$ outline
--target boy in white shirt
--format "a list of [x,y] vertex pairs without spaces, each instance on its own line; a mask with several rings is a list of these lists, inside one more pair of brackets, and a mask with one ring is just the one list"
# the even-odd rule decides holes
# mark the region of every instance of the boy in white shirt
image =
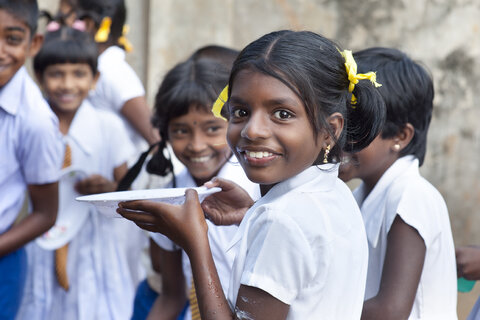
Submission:
[[[44,100],[39,90],[23,66],[27,58],[35,55],[42,45],[43,38],[36,33],[38,14],[38,3],[33,0],[0,0],[0,187],[0,319],[14,319],[22,294],[26,271],[26,258],[23,246],[49,229],[54,224],[57,212],[58,188],[58,181],[64,149],[58,129],[57,119]],[[18,224],[13,224],[22,207],[26,190],[31,201],[32,213]]]
[[351,160],[341,167],[340,176],[345,181],[359,177],[363,182],[353,193],[360,207],[367,233],[369,249],[369,262],[364,306],[361,319],[452,319],[456,319],[456,308],[457,294],[454,246],[447,208],[442,196],[418,171],[425,157],[427,133],[432,114],[434,90],[432,81],[425,69],[398,50],[386,48],[370,48],[354,54],[359,70],[376,70],[378,82],[383,85],[379,89],[387,107],[387,118],[381,132],[367,148],[351,155]]

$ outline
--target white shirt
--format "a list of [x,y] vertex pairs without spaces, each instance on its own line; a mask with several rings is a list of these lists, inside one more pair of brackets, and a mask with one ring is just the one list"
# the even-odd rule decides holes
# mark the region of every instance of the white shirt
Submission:
[[457,285],[455,255],[454,246],[447,207],[440,193],[426,180],[420,175],[418,160],[412,156],[406,156],[399,159],[385,172],[369,195],[365,198],[365,185],[361,184],[353,193],[360,206],[367,233],[369,249],[369,262],[365,300],[376,296],[379,290],[387,246],[387,239],[388,233],[396,216],[400,216],[404,222],[416,229],[426,244],[426,254],[424,264],[413,307],[409,319],[430,319],[434,320],[449,319],[456,319]]
[[[108,218],[100,214],[92,206],[87,208],[84,214],[89,216],[85,223],[69,244],[67,271],[71,288],[67,292],[59,286],[54,273],[54,252],[42,249],[35,242],[26,246],[29,266],[22,304],[16,319],[35,320],[64,320],[93,320],[97,319],[108,320],[129,319],[132,312],[136,283],[132,279],[129,261],[129,254],[125,244],[130,241],[136,232],[141,233],[140,229],[127,220]],[[121,121],[111,113],[94,108],[85,100],[78,110],[65,137],[72,151],[72,167],[85,171],[87,175],[99,174],[113,181],[113,170],[125,162],[134,150],[129,141],[125,129]],[[140,247],[130,249],[140,251]]]
[[231,245],[238,252],[233,267],[228,297],[229,302],[233,308],[236,304],[238,292],[241,284],[261,289],[291,307],[286,319],[359,319],[363,304],[368,257],[367,241],[360,212],[349,188],[338,177],[338,165],[313,166],[293,177],[277,184],[250,209],[240,225]]
[[7,84],[0,89],[0,235],[12,225],[22,206],[27,185],[41,185],[58,181],[60,171],[63,159],[64,148],[62,142],[57,119],[42,96],[41,92],[27,73],[25,67],[21,67]]
[[[228,291],[228,287],[232,266],[235,256],[235,250],[226,251],[233,236],[238,228],[236,225],[228,226],[218,226],[207,220],[209,242],[214,261],[225,295]],[[242,168],[233,155],[224,165],[216,176],[227,179],[232,180],[246,190],[255,201],[260,196],[259,185],[248,180]],[[151,237],[159,246],[165,250],[170,251],[181,250],[178,246],[168,238],[161,234],[157,233],[151,233]],[[196,184],[186,168],[177,177],[177,187],[196,187]],[[186,279],[187,287],[190,288],[192,274],[190,262],[186,253],[182,250],[182,257],[183,271]],[[189,311],[185,317],[185,320],[192,318]]]
[[108,110],[118,115],[123,121],[129,136],[133,144],[137,147],[139,151],[144,151],[145,141],[130,124],[121,113],[121,109],[127,101],[137,97],[141,97],[145,95],[145,91],[142,83],[130,65],[125,61],[125,51],[117,46],[111,46],[104,51],[98,58],[98,68],[100,76],[94,91],[91,91],[88,99],[94,107]]

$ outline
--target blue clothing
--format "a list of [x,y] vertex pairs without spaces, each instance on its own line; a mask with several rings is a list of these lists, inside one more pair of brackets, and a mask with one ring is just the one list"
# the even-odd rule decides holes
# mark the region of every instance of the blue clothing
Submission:
[[20,249],[0,258],[0,319],[5,320],[14,320],[21,302],[26,276],[27,262],[26,252],[24,248],[20,248]]
[[[153,290],[149,285],[146,279],[140,283],[137,289],[134,302],[134,309],[133,314],[131,320],[145,320],[147,317],[155,301],[159,294]],[[184,320],[185,313],[188,308],[188,301],[180,314],[177,318],[177,320]]]

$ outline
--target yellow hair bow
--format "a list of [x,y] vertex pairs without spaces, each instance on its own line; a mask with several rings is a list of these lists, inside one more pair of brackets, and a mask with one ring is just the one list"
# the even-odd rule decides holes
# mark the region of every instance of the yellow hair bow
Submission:
[[107,41],[109,37],[112,21],[110,17],[104,17],[96,34],[95,35],[95,41],[98,43],[102,43],[107,42]]
[[[375,87],[379,87],[382,85],[376,82],[376,73],[372,71],[364,74],[357,74],[357,65],[353,57],[352,51],[348,50],[344,50],[342,53],[339,49],[340,54],[344,57],[345,61],[345,65],[348,76],[350,82],[348,90],[351,92],[353,92],[355,86],[360,80],[364,80],[366,79],[370,80]],[[353,93],[352,94],[352,104],[355,104],[357,100]]]
[[228,84],[222,91],[217,99],[213,105],[212,110],[213,113],[215,117],[220,118],[222,118],[223,120],[227,120],[221,115],[221,111],[225,103],[228,99]]
[[133,46],[126,36],[128,34],[129,30],[130,29],[128,25],[124,25],[123,28],[122,32],[122,36],[118,39],[118,44],[122,45],[125,49],[127,52],[131,52],[133,50]]

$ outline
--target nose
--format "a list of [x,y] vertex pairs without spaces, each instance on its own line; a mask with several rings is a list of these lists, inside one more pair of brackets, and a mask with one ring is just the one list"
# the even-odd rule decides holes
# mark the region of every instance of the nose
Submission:
[[251,140],[261,139],[265,139],[269,137],[270,133],[268,115],[262,112],[253,112],[247,121],[241,132],[241,137]]
[[199,153],[203,151],[207,146],[206,141],[205,143],[205,138],[202,134],[194,132],[189,142],[188,146],[188,150],[195,153]]
[[65,89],[71,89],[74,85],[74,81],[73,77],[69,75],[65,75],[63,78],[62,84],[62,88]]

